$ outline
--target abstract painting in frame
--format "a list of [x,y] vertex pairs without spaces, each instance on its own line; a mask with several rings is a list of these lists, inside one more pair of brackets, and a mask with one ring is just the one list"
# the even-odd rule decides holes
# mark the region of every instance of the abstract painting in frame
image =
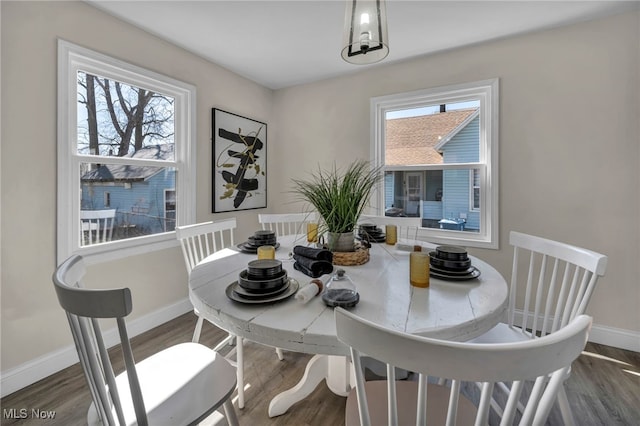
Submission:
[[262,208],[267,206],[266,158],[267,140],[267,124],[215,108],[212,108],[212,164],[213,168],[212,191],[212,209],[213,213]]

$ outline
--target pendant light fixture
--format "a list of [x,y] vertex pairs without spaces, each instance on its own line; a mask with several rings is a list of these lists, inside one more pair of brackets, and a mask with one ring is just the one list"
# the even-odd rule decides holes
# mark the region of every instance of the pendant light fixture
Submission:
[[342,58],[346,61],[353,64],[371,64],[383,60],[389,53],[385,0],[347,0],[343,41]]

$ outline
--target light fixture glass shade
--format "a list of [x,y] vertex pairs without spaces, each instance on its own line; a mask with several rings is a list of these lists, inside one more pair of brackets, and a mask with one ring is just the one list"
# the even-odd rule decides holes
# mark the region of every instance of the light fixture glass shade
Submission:
[[389,52],[385,0],[347,0],[343,41],[342,58],[346,61],[353,64],[369,64],[378,62],[385,58]]

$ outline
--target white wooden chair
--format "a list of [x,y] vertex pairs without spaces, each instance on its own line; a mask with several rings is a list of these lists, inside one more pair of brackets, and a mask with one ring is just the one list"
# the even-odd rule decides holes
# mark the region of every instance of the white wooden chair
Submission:
[[[306,223],[313,223],[318,221],[317,214],[313,212],[307,212],[305,213],[268,214],[258,214],[258,221],[261,225],[263,230],[270,230],[275,232],[277,237],[289,235],[306,235],[307,231]],[[283,353],[281,348],[276,348],[276,353],[281,362],[284,358]]]
[[[234,245],[234,230],[237,226],[236,218],[214,221],[175,227],[176,237],[180,242],[184,260],[189,275],[196,265],[206,257],[217,251]],[[232,343],[236,338],[236,347],[235,352],[236,358],[238,389],[238,408],[244,408],[244,393],[243,346],[242,339],[230,334],[213,348],[217,351],[221,349],[227,344]],[[193,335],[192,342],[199,342],[204,319],[196,309],[194,310],[197,320]],[[233,351],[226,356],[233,356]]]
[[[510,243],[514,248],[513,261],[509,300],[506,322],[500,324],[472,341],[478,343],[507,343],[533,339],[557,332],[577,316],[584,314],[599,277],[604,275],[607,263],[607,256],[583,248],[513,231],[510,235]],[[565,425],[575,424],[565,391],[563,386],[558,395],[558,402]],[[499,388],[508,393],[508,387],[504,384],[500,384]],[[500,415],[500,409],[494,401],[494,407]]]
[[197,264],[207,256],[220,250],[234,245],[234,231],[237,226],[237,222],[235,218],[231,218],[213,222],[213,221],[183,226],[176,226],[176,238],[180,241],[187,270],[190,273]]
[[[82,257],[76,255],[65,261],[54,273],[53,280],[59,303],[66,312],[78,354],[93,400],[88,412],[87,421],[89,425],[180,425],[193,424],[203,420],[222,405],[229,425],[239,424],[230,398],[236,386],[235,368],[219,354],[201,344],[190,342],[179,344],[165,349],[139,362],[135,362],[127,332],[125,318],[133,309],[130,289],[126,288],[99,290],[82,288],[81,282],[86,270]],[[125,371],[115,377],[100,327],[106,319],[116,319],[125,366]]]
[[397,234],[398,240],[403,239],[412,241],[418,239],[418,231],[422,225],[422,221],[420,217],[395,217],[387,216],[365,215],[361,215],[358,223],[363,224],[370,223],[381,227],[383,231],[386,225],[397,225]]
[[317,214],[313,212],[306,213],[271,214],[259,214],[258,218],[259,224],[261,224],[263,230],[270,230],[275,232],[277,237],[295,234],[306,235],[307,231],[306,224],[316,222],[318,221]]
[[109,209],[105,210],[80,210],[82,245],[88,245],[107,242],[112,240],[113,229],[116,213],[116,209]]
[[[573,360],[578,357],[586,344],[591,318],[585,315],[577,317],[563,329],[542,338],[506,344],[480,344],[446,341],[418,336],[384,328],[343,309],[335,308],[337,338],[350,347],[355,373],[356,386],[347,399],[345,418],[347,426],[360,425],[424,425],[428,423],[436,425],[487,425],[492,390],[496,381],[511,381],[515,383],[504,411],[500,425],[510,425],[519,420],[520,425],[544,425]],[[387,363],[388,380],[365,382],[360,364],[361,354],[366,354]],[[482,391],[477,406],[460,392],[461,382],[483,382]],[[535,382],[526,402],[524,411],[520,419],[515,406],[528,379]],[[419,381],[395,381],[395,366],[419,373]],[[427,382],[428,376],[445,377],[452,380],[450,387]]]

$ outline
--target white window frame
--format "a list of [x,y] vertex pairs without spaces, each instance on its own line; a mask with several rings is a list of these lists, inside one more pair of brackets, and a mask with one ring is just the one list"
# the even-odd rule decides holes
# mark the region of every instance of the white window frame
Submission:
[[[370,103],[371,138],[371,161],[374,166],[383,167],[383,171],[445,170],[479,168],[480,172],[480,233],[473,232],[427,228],[421,228],[421,234],[430,241],[441,244],[454,244],[475,247],[499,249],[498,159],[499,95],[499,80],[495,78],[486,80],[371,98]],[[472,100],[480,100],[479,122],[480,128],[480,162],[384,167],[384,155],[385,127],[386,113],[429,105],[457,103]],[[384,215],[384,186],[380,184],[372,198],[373,214]]]
[[[105,157],[78,154],[77,145],[77,72],[82,71],[173,96],[175,100],[175,161],[144,160],[153,166],[172,167],[176,169],[177,211],[177,224],[187,224],[195,222],[196,130],[195,120],[196,112],[196,87],[180,81],[62,40],[58,40],[58,129],[57,258],[58,265],[73,254],[80,254],[90,263],[98,263],[176,246],[175,231],[80,247],[80,163],[105,162]],[[127,161],[116,157],[108,157],[109,163],[120,164]]]

